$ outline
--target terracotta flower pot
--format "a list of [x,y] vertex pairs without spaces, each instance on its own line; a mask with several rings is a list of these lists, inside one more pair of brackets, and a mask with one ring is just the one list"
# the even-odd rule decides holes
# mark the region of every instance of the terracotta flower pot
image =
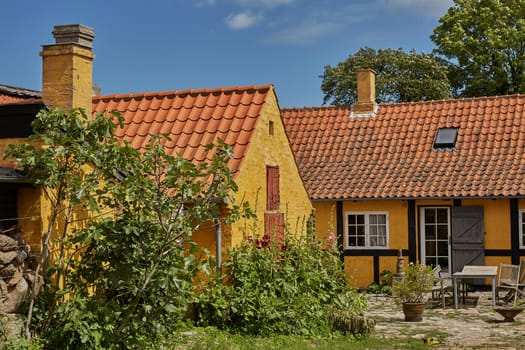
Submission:
[[408,322],[418,322],[422,321],[422,317],[424,310],[424,303],[403,303],[402,305],[404,314],[405,316],[405,321]]

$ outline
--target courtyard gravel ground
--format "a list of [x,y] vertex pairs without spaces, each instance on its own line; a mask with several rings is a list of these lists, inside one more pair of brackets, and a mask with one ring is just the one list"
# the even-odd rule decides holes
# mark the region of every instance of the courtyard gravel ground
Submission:
[[427,304],[422,322],[405,322],[401,306],[397,304],[392,296],[368,294],[369,310],[366,315],[376,321],[375,336],[387,339],[411,337],[423,341],[429,338],[437,339],[438,344],[427,346],[433,349],[525,349],[525,311],[516,316],[514,322],[503,322],[503,317],[493,310],[490,291],[469,292],[464,305],[460,305],[460,309],[453,309],[453,297],[448,297],[445,310],[441,304],[432,302]]

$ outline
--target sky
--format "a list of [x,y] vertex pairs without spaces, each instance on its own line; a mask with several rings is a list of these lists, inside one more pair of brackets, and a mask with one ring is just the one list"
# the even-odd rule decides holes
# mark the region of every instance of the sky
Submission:
[[93,50],[96,56],[93,65],[94,82],[102,89],[102,94],[132,93],[190,89],[274,84],[280,107],[321,106],[323,98],[320,78],[326,65],[334,66],[365,46],[378,50],[388,48],[429,53],[436,47],[429,38],[440,19],[453,4],[453,0],[153,0],[147,1],[125,0],[0,0],[0,84],[41,90],[41,59],[39,55],[42,45],[55,43],[51,33],[55,25],[72,24],[84,24],[94,29],[95,35]]

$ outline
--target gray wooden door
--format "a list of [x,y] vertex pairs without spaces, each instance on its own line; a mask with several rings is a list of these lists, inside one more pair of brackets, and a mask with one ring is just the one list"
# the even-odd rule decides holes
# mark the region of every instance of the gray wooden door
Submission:
[[451,246],[452,252],[451,256],[452,262],[452,272],[461,271],[464,265],[484,265],[484,239],[483,216],[483,207],[452,207],[451,212]]

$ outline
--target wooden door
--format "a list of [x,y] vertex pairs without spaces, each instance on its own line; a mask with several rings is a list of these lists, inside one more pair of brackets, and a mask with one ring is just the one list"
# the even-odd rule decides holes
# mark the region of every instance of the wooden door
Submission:
[[451,236],[452,258],[452,266],[453,272],[461,271],[464,265],[484,265],[484,238],[483,215],[483,207],[453,207],[451,211]]

